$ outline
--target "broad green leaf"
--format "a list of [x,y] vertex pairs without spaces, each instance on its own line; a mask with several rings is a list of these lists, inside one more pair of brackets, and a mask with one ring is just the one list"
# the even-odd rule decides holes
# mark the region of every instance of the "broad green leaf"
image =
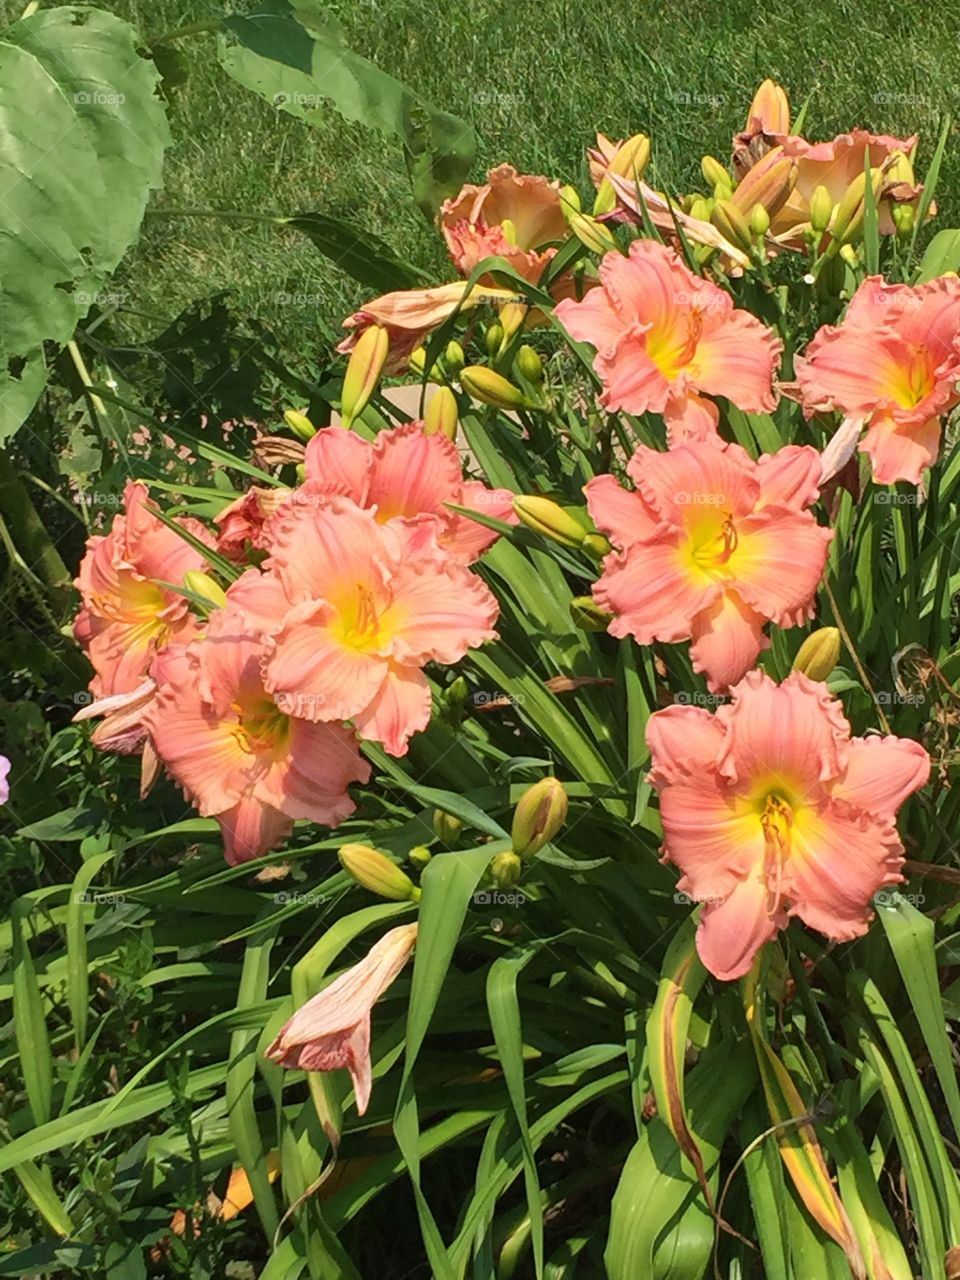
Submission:
[[335,19],[316,4],[286,0],[263,0],[252,14],[223,18],[218,58],[226,73],[283,111],[310,123],[321,119],[325,103],[330,102],[345,119],[357,121],[401,141],[418,203],[431,218],[442,201],[460,190],[474,158],[475,142],[472,129],[463,121],[428,104],[409,88],[350,50]]
[[960,270],[960,229],[943,229],[936,233],[928,245],[920,262],[914,284],[921,284],[944,275],[949,272]]
[[159,185],[163,154],[169,138],[164,107],[156,92],[160,74],[142,52],[137,34],[125,21],[101,10],[71,6],[40,10],[6,28],[0,35],[0,189],[5,230],[0,247],[0,441],[17,430],[44,385],[42,343],[66,344],[137,234],[149,193]]

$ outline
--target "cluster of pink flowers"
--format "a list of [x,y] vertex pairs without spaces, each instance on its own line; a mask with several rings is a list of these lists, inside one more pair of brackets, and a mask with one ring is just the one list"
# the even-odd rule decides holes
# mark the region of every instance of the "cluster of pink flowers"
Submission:
[[[390,754],[403,755],[412,734],[427,727],[432,697],[424,669],[430,663],[452,664],[496,634],[497,601],[470,565],[497,535],[448,508],[449,503],[505,517],[512,496],[462,479],[459,455],[450,440],[413,423],[381,435],[374,445],[335,426],[318,433],[307,450],[305,483],[294,490],[252,490],[219,516],[219,539],[196,520],[177,520],[192,542],[160,520],[143,484],[131,481],[109,533],[91,538],[75,584],[83,596],[74,631],[96,671],[90,688],[96,699],[80,716],[104,716],[93,738],[106,749],[143,752],[146,782],[162,765],[202,815],[217,818],[231,864],[253,858],[282,842],[298,818],[334,826],[355,809],[348,785],[368,780],[370,767],[359,750],[362,739],[380,743]],[[209,566],[203,547],[250,566],[223,591],[201,575]],[[199,613],[190,609],[191,588],[211,606]]]

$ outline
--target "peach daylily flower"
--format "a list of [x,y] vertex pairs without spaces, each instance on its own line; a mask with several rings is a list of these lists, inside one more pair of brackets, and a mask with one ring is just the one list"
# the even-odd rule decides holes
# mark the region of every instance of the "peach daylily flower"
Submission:
[[840,704],[823,685],[794,672],[780,685],[756,669],[734,688],[732,702],[712,714],[701,708],[673,706],[650,716],[646,738],[652,754],[651,782],[659,793],[664,836],[663,859],[681,868],[678,887],[703,904],[696,945],[706,969],[722,980],[732,980],[748,972],[759,949],[795,916],[833,941],[849,941],[864,934],[871,918],[870,899],[877,890],[902,880],[903,847],[896,831],[896,812],[909,795],[927,783],[930,759],[918,742],[893,736],[853,738]]
[[709,395],[724,395],[745,412],[769,412],[776,404],[772,377],[783,346],[770,330],[749,312],[735,308],[729,295],[713,283],[693,274],[674,251],[650,239],[631,243],[629,254],[607,253],[600,265],[600,288],[592,289],[580,303],[568,299],[558,304],[554,313],[574,339],[589,342],[597,349],[595,368],[604,386],[601,402],[607,410],[638,414],[652,411],[665,416],[670,446],[715,435],[719,412]]
[[810,224],[810,199],[819,185],[825,187],[836,205],[855,178],[863,174],[868,153],[871,170],[890,169],[878,196],[879,230],[884,235],[895,231],[891,211],[894,204],[917,204],[923,188],[914,182],[911,159],[918,137],[898,138],[857,129],[824,142],[813,143],[790,131],[790,108],[784,89],[769,79],[760,86],[749,111],[746,128],[734,138],[733,167],[739,181],[774,147],[783,147],[783,154],[797,162],[797,181],[788,198],[772,217],[770,235],[785,247],[803,249]]
[[616,548],[606,559],[592,593],[599,607],[615,615],[607,630],[617,638],[632,635],[638,643],[690,641],[694,670],[704,673],[713,692],[733,684],[748,671],[768,644],[762,630],[768,620],[782,627],[796,626],[813,615],[815,591],[824,569],[831,530],[819,526],[807,507],[817,499],[821,455],[809,446],[788,446],[755,462],[738,446],[705,441],[662,452],[641,446],[627,465],[636,491],[625,491],[611,475],[593,478],[585,487],[590,515]]
[[[145,678],[154,654],[167,642],[186,642],[196,634],[196,625],[185,598],[164,588],[160,583],[179,584],[188,570],[203,570],[206,566],[203,556],[155,516],[144,483],[130,481],[124,489],[124,512],[115,517],[108,535],[90,537],[74,585],[81,593],[82,603],[74,623],[74,635],[97,672],[89,687],[97,698],[134,691]],[[181,519],[177,523],[207,545],[213,545],[209,534],[197,520]]]
[[810,342],[804,357],[796,359],[796,382],[783,390],[800,400],[808,417],[817,412],[839,410],[849,419],[865,418],[867,429],[859,448],[872,458],[874,480],[882,485],[902,480],[917,484],[939,453],[942,416],[960,401],[956,388],[960,379],[960,279],[945,276],[914,287],[886,284],[881,277],[870,277],[861,284],[849,305],[842,325],[822,327]]
[[349,783],[368,781],[371,766],[360,756],[355,735],[341,725],[317,724],[288,716],[264,687],[261,672],[265,645],[238,612],[230,608],[213,611],[203,641],[166,647],[154,660],[151,671],[158,690],[142,716],[157,756],[203,817],[215,817],[222,830],[227,861],[232,865],[258,857],[277,845],[289,834],[295,819],[306,819],[332,828],[354,811],[355,805],[347,790]]
[[425,435],[423,422],[414,421],[393,429],[381,431],[372,444],[350,431],[335,427],[322,428],[308,443],[305,459],[307,482],[293,495],[293,502],[311,501],[315,495],[348,497],[361,507],[373,509],[380,524],[395,519],[414,519],[429,515],[437,518],[437,541],[457,563],[470,564],[498,538],[497,532],[448,509],[449,502],[513,524],[517,521],[512,509],[513,494],[506,490],[491,490],[482,483],[462,480],[460,456],[454,443],[440,433]]
[[520,174],[510,165],[504,164],[489,170],[484,185],[465,185],[457,196],[445,202],[440,211],[440,228],[457,271],[467,278],[480,262],[491,256],[502,256],[520,276],[535,285],[556,252],[555,242],[566,239],[569,233],[562,209],[559,183],[540,176]]
[[368,1106],[372,1085],[372,1067],[370,1055],[371,1010],[376,1002],[397,977],[409,958],[416,942],[417,927],[416,923],[392,928],[375,944],[361,961],[343,973],[300,1008],[284,1025],[265,1053],[267,1058],[287,1068],[311,1071],[327,1071],[344,1067],[349,1071],[353,1082],[358,1114],[363,1115]]
[[375,513],[344,497],[316,497],[314,501],[288,503],[270,525],[271,553],[262,572],[250,570],[228,588],[228,597],[269,640],[264,668],[266,689],[292,715],[315,721],[351,721],[363,737],[381,742],[390,754],[404,755],[411,735],[430,723],[431,691],[422,669],[430,660],[452,665],[471,648],[496,637],[497,601],[479,577],[452,560],[437,542],[435,518],[379,524]]

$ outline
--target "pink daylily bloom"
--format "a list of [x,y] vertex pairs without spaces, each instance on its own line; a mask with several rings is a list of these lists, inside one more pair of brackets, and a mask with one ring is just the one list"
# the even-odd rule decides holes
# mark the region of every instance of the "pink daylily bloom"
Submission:
[[[145,678],[155,653],[168,642],[187,643],[198,629],[185,598],[158,584],[163,583],[180,584],[187,570],[202,570],[207,566],[202,555],[155,516],[144,483],[129,481],[124,491],[124,512],[115,517],[108,535],[90,537],[74,584],[82,596],[82,604],[74,623],[74,633],[97,672],[90,686],[96,697],[133,692]],[[213,546],[211,536],[197,520],[183,519],[176,522],[205,544]]]
[[334,827],[356,809],[347,789],[350,783],[368,781],[371,766],[360,756],[355,735],[339,724],[318,724],[289,716],[263,686],[264,643],[238,611],[229,608],[213,611],[203,641],[167,647],[156,656],[150,671],[158,689],[142,717],[159,760],[203,816],[216,818],[222,830],[227,861],[232,865],[253,859],[281,843],[299,818]]
[[5,757],[0,754],[0,805],[7,804],[9,797],[9,790],[8,777],[12,763]]
[[432,694],[421,668],[431,661],[452,665],[470,648],[494,638],[498,603],[481,579],[451,558],[438,543],[436,518],[379,523],[376,513],[346,498],[317,495],[312,502],[289,502],[270,524],[271,552],[262,572],[250,570],[228,588],[228,597],[269,640],[264,670],[266,689],[291,715],[317,722],[351,720],[362,737],[380,741],[391,755],[404,755],[411,735],[429,724]]
[[960,280],[951,275],[914,286],[886,284],[880,276],[866,279],[852,298],[842,324],[822,327],[811,341],[804,356],[795,360],[796,382],[782,389],[800,401],[807,416],[824,411],[841,411],[847,419],[865,419],[867,428],[859,449],[871,457],[875,482],[886,485],[901,480],[917,484],[939,453],[942,417],[960,401]]
[[903,848],[894,822],[900,805],[929,779],[930,760],[920,743],[894,736],[853,738],[840,704],[823,685],[794,672],[779,686],[764,673],[754,669],[732,690],[733,700],[713,715],[701,708],[674,706],[651,715],[646,736],[652,755],[651,782],[658,791],[664,833],[663,858],[682,870],[678,888],[703,904],[696,949],[709,972],[726,981],[748,973],[759,949],[795,916],[833,941],[848,941],[864,934],[872,917],[869,900],[878,889],[902,881]]
[[457,563],[470,564],[499,537],[495,531],[450,510],[447,504],[467,507],[499,520],[516,523],[512,508],[513,494],[506,490],[492,490],[480,482],[466,482],[462,479],[460,458],[455,444],[441,433],[425,434],[422,422],[416,421],[379,433],[371,444],[353,432],[335,427],[322,428],[307,445],[305,463],[307,482],[294,495],[293,502],[310,502],[314,496],[342,495],[353,500],[358,506],[374,510],[378,522],[435,516],[437,541]]
[[783,346],[770,330],[747,311],[736,309],[729,295],[713,283],[693,274],[674,251],[652,240],[636,240],[627,255],[607,253],[600,264],[600,287],[590,291],[582,301],[563,300],[554,312],[574,339],[589,342],[597,349],[595,368],[604,386],[601,401],[606,409],[638,414],[650,411],[664,415],[671,446],[716,435],[718,408],[708,396],[724,395],[745,412],[766,412],[776,405],[772,377]]
[[358,1115],[366,1112],[372,1088],[372,1067],[370,1055],[371,1010],[376,1002],[397,977],[409,958],[416,941],[417,927],[415,923],[391,929],[375,944],[361,961],[343,973],[294,1013],[265,1052],[266,1057],[289,1069],[323,1072],[344,1067],[349,1071],[353,1082]]
[[625,491],[612,476],[595,477],[585,487],[589,513],[614,546],[592,591],[599,606],[615,616],[607,629],[617,637],[633,636],[638,643],[690,641],[694,670],[703,672],[714,692],[738,682],[768,645],[762,630],[770,619],[782,627],[796,626],[813,615],[815,593],[823,571],[832,530],[819,526],[807,507],[819,497],[820,454],[809,446],[788,446],[755,462],[740,447],[707,440],[663,452],[640,446],[627,466],[636,490]]
[[440,210],[440,228],[457,271],[467,278],[480,262],[491,256],[502,256],[525,279],[534,285],[556,252],[555,242],[568,238],[569,233],[562,211],[559,183],[540,176],[520,174],[510,165],[504,164],[490,170],[484,185],[465,185],[457,196],[445,202]]

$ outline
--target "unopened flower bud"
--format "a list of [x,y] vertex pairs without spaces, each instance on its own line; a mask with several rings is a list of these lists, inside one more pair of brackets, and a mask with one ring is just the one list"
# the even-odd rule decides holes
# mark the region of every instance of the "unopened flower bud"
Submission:
[[702,221],[710,221],[713,207],[713,201],[700,196],[693,200],[690,207],[689,212],[690,217]]
[[[862,233],[865,211],[866,173],[860,173],[853,179],[837,206],[831,229],[833,240],[840,245],[850,244],[859,238]],[[883,183],[883,171],[879,168],[875,168],[870,171],[875,203]]]
[[770,218],[769,214],[762,204],[757,203],[750,212],[749,223],[750,230],[758,240],[762,240],[766,235],[770,227]]
[[474,399],[491,406],[505,410],[536,407],[527,398],[521,390],[501,375],[485,366],[466,366],[460,373],[460,382],[465,392]]
[[841,645],[841,636],[837,627],[824,627],[813,632],[803,642],[792,664],[792,670],[803,674],[813,681],[821,682],[826,680],[834,669],[839,658]]
[[405,872],[383,854],[369,846],[358,844],[348,844],[339,849],[339,860],[346,871],[360,885],[381,897],[397,901],[416,901],[420,895],[420,890]]
[[432,824],[435,836],[446,846],[450,847],[456,843],[462,830],[463,824],[459,818],[440,809],[435,809],[432,818]]
[[898,236],[903,237],[909,236],[912,232],[916,221],[916,208],[910,204],[893,204],[891,211],[892,219]]
[[226,595],[220,585],[207,573],[197,570],[188,570],[184,573],[183,584],[184,588],[195,596],[199,597],[211,608],[224,608],[228,603]]
[[408,359],[408,367],[416,374],[422,378],[426,371],[426,352],[424,346],[419,346],[410,355]]
[[650,138],[644,134],[636,134],[621,143],[609,165],[608,172],[629,179],[637,179],[643,176],[649,162],[651,150]]
[[504,851],[494,856],[490,864],[490,871],[494,881],[499,888],[506,889],[512,888],[518,881],[522,872],[522,859],[513,851]]
[[833,212],[834,206],[832,198],[827,188],[821,184],[816,187],[810,199],[809,210],[811,227],[816,232],[821,233],[826,230],[829,225]]
[[759,203],[772,218],[787,201],[797,181],[798,167],[797,162],[783,153],[783,147],[775,147],[748,170],[734,191],[731,200],[744,215],[749,217],[751,210]]
[[433,856],[429,848],[423,845],[417,845],[410,849],[408,855],[408,859],[415,867],[422,868],[426,866]]
[[590,632],[605,632],[613,616],[599,607],[591,596],[580,596],[572,599],[569,606],[571,618],[574,624],[578,629]]
[[565,821],[568,810],[568,799],[562,784],[554,777],[547,777],[530,787],[521,798],[515,808],[511,831],[513,851],[521,857],[534,855],[555,837]]
[[489,355],[496,356],[501,349],[504,339],[504,330],[502,324],[498,321],[493,321],[487,328],[484,335],[484,344]]
[[754,238],[746,218],[743,214],[730,200],[717,198],[712,215],[712,223],[730,243],[749,252],[753,247]]
[[316,428],[304,413],[296,410],[288,409],[283,412],[284,421],[292,433],[300,440],[306,443],[316,434]]
[[732,180],[727,170],[720,161],[710,155],[705,155],[701,161],[701,172],[708,187],[712,189],[721,184],[732,189]]
[[456,437],[458,422],[458,407],[455,394],[449,387],[443,386],[436,390],[424,413],[424,435],[440,433],[452,441]]
[[464,366],[466,359],[461,343],[451,340],[446,346],[443,358],[444,370],[455,378]]
[[860,258],[857,249],[851,244],[845,244],[841,246],[839,253],[841,259],[853,270],[857,270],[860,265]]
[[580,197],[576,189],[569,185],[564,185],[560,191],[561,210],[564,217],[568,219],[571,214],[581,212],[581,202]]
[[575,549],[581,548],[588,534],[587,528],[551,499],[534,495],[517,495],[513,501],[513,508],[520,521],[528,528],[565,546]]
[[543,380],[543,365],[541,357],[533,347],[528,344],[523,344],[517,353],[516,366],[519,373],[531,383],[538,384]]
[[713,199],[715,204],[718,201],[731,201],[733,196],[733,189],[727,181],[716,185],[713,189]]
[[594,532],[586,533],[580,548],[596,560],[601,560],[611,552],[612,548],[610,542],[604,535]]
[[588,215],[580,213],[572,215],[569,219],[569,224],[573,233],[582,244],[593,252],[600,254],[618,251],[616,239],[605,224]]
[[350,356],[342,387],[340,413],[342,425],[349,429],[368,403],[378,382],[389,352],[389,337],[387,329],[377,325],[370,325],[360,336]]

